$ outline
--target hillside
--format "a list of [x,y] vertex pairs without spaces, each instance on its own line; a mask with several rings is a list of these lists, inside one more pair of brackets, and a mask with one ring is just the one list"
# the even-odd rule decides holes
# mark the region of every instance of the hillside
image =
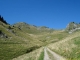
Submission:
[[47,43],[43,43],[45,42],[39,40],[39,36],[40,38],[41,36],[46,34],[48,31],[49,33],[54,31],[54,30],[44,27],[37,27],[33,25],[29,25],[29,24],[23,22],[19,23],[17,23],[13,25],[6,24],[7,22],[6,23],[4,22],[0,19],[0,49],[1,47],[0,52],[0,60],[9,60],[23,54],[28,53],[36,49],[41,47],[42,46],[46,44]]
[[[80,35],[80,24],[78,23],[73,22],[69,23],[67,27],[65,27],[67,28],[63,30],[59,30],[51,29],[45,26],[38,27],[38,26],[27,24],[29,23],[22,22],[16,23],[12,25],[8,24],[1,16],[0,18],[0,60],[18,60],[23,59],[22,56],[23,58],[24,56],[24,60],[26,59],[27,60],[43,60],[44,52],[43,50],[45,46],[52,50],[53,51],[61,55],[67,59],[70,60],[77,60],[75,59],[79,60],[80,58],[80,53],[79,49],[80,50],[79,46],[80,40],[79,42],[80,38],[79,39]],[[28,57],[25,57],[26,55]],[[51,55],[50,57],[52,58]]]
[[54,51],[59,54],[65,57],[66,58],[68,59],[66,60],[80,60],[80,47],[79,49],[80,45],[80,33],[79,35],[80,31],[77,31],[73,33],[68,36],[64,39],[61,40],[63,41],[59,41],[53,44],[53,43],[48,45],[49,48],[53,51]]

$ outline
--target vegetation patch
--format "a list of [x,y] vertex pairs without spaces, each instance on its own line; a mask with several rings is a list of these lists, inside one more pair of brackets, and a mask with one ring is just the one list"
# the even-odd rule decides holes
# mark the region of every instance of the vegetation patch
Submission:
[[28,48],[26,52],[27,53],[32,52],[34,50],[39,48],[39,46],[35,46]]
[[44,58],[44,51],[42,51],[38,60],[43,60]]
[[[80,37],[76,37],[74,38],[73,38],[70,40],[65,41],[65,42],[53,44],[52,47],[53,45],[52,49],[50,46],[50,50],[51,49],[57,53],[65,57],[66,59],[71,60],[79,60],[80,58]],[[54,47],[56,48],[53,48]]]

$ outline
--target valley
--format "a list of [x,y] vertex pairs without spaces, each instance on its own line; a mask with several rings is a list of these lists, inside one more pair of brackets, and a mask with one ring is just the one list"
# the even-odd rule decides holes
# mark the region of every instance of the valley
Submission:
[[73,22],[69,23],[67,27],[65,28],[67,29],[62,30],[58,30],[49,28],[45,26],[38,27],[38,26],[28,24],[24,22],[14,23],[16,24],[11,25],[6,22],[4,22],[1,18],[0,21],[0,60],[80,60],[80,33],[79,35],[80,31],[79,29],[76,29],[80,27],[80,24],[77,24]]

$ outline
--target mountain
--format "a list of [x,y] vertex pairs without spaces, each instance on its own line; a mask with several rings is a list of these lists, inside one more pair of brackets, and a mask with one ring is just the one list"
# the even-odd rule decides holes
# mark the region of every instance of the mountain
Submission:
[[[19,22],[12,25],[8,24],[1,16],[0,23],[0,60],[12,60],[14,58],[18,58],[16,57],[20,56],[24,54],[27,54],[28,57],[28,53],[30,57],[31,55],[30,59],[34,60],[36,59],[31,59],[36,56],[32,56],[36,53],[37,50],[37,54],[40,50],[38,49],[42,49],[41,52],[43,49],[42,47],[46,46],[53,50],[54,51],[67,58],[72,58],[77,57],[78,60],[79,57],[77,56],[80,56],[79,53],[80,55],[80,48],[78,48],[79,46],[80,41],[78,40],[80,40],[79,35],[80,37],[80,34],[77,33],[80,33],[80,24],[78,23],[72,22],[67,25],[66,29],[62,30],[57,30],[49,28],[45,26],[39,26],[31,25],[27,23],[23,22]],[[67,49],[71,49],[72,52],[66,50],[67,47]],[[36,52],[34,53],[32,55],[32,52]],[[71,56],[68,54],[72,54]],[[72,45],[75,44],[74,46]],[[69,47],[70,44],[70,48]],[[77,48],[77,52],[76,50]],[[76,55],[74,54],[76,53]],[[73,34],[70,34],[71,33]],[[75,46],[77,47],[74,47]],[[75,53],[74,52],[75,50]],[[68,56],[65,56],[66,55]]]
[[46,42],[44,43],[41,39],[40,41],[41,38],[39,37],[44,36],[49,32],[50,33],[54,31],[55,30],[45,27],[38,27],[34,25],[26,24],[28,23],[22,22],[16,23],[12,25],[8,24],[3,18],[3,21],[1,17],[0,22],[0,49],[1,47],[0,52],[0,60],[11,60],[11,59],[23,54],[28,53],[32,51],[41,47],[42,46],[46,45],[47,43]]
[[38,26],[28,24],[24,22],[20,22],[12,25],[12,26],[16,27],[21,30],[24,31],[28,32],[26,33],[38,34],[39,33],[40,35],[41,31],[43,33],[47,32],[51,32],[55,30],[53,29],[51,29],[45,26],[38,27]]

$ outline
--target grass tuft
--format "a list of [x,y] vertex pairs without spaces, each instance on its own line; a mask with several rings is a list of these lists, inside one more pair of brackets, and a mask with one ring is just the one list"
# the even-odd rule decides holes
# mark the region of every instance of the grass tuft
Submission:
[[42,51],[38,60],[43,60],[44,58],[44,51]]

